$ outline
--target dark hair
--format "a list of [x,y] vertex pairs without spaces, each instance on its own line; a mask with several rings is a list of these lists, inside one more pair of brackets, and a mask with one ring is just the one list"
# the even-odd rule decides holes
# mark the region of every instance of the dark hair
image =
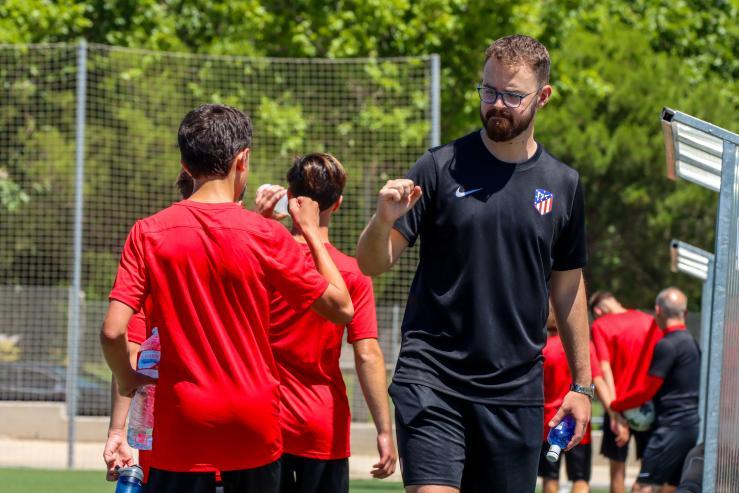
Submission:
[[181,169],[179,174],[175,183],[183,199],[188,199],[192,194],[194,190],[194,181],[192,177],[183,169]]
[[485,64],[490,58],[494,58],[501,63],[507,66],[514,66],[523,63],[530,67],[535,73],[540,84],[545,84],[549,82],[550,68],[550,57],[546,47],[536,40],[528,36],[518,34],[501,38],[492,43],[487,49],[485,55]]
[[306,196],[318,202],[320,210],[324,211],[333,205],[342,194],[346,179],[346,173],[340,162],[332,155],[325,153],[312,153],[295,159],[287,174],[288,188],[293,196]]
[[205,104],[191,111],[185,116],[180,125],[178,132],[178,143],[182,161],[187,167],[193,178],[198,178],[206,176],[224,176],[229,173],[233,160],[238,153],[251,146],[252,142],[252,129],[249,117],[241,111],[229,106],[214,104]]
[[588,304],[591,314],[595,315],[594,308],[598,306],[601,302],[607,299],[615,299],[615,297],[612,293],[605,291],[597,291],[590,296]]

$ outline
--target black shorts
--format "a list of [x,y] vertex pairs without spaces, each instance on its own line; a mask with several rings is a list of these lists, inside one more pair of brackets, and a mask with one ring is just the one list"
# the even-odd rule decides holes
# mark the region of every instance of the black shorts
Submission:
[[[148,481],[144,486],[143,493],[214,493],[216,489],[216,483],[215,474],[211,472],[196,473],[167,471],[154,468],[150,468]],[[274,462],[257,468],[233,471],[222,471],[221,475],[224,493],[278,493],[280,477],[280,461]]]
[[281,476],[280,493],[349,493],[349,476],[348,459],[324,460],[302,457],[288,454],[284,454],[281,459]]
[[[604,413],[600,454],[612,461],[621,462],[626,462],[628,454],[630,442],[622,447],[616,446],[615,437],[610,427],[610,418],[608,413]],[[640,431],[630,430],[636,445],[636,458],[641,460],[651,431]]]
[[559,459],[555,464],[546,459],[546,455],[549,449],[549,444],[545,442],[542,446],[539,461],[538,476],[546,480],[559,480],[560,465],[563,457],[565,461],[568,480],[573,482],[578,481],[584,481],[589,482],[591,478],[592,464],[592,448],[591,444],[579,445],[570,450],[561,454]]
[[636,481],[643,484],[653,484],[660,485],[665,483],[675,486],[679,484],[684,461],[691,449],[695,446],[698,435],[698,424],[693,425],[674,427],[665,426],[656,428],[652,433],[645,449],[640,472]]
[[477,403],[460,399],[419,384],[393,383],[390,388],[396,415],[396,429],[402,476],[405,485],[444,485],[462,489],[466,493],[522,492],[529,493],[535,491],[536,477],[543,425],[543,408],[535,406],[503,406]]

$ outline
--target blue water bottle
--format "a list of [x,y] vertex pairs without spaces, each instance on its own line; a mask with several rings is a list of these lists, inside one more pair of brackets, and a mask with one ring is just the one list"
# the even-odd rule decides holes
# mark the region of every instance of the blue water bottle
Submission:
[[119,476],[116,487],[115,493],[141,493],[143,489],[143,469],[137,465],[132,465],[134,466],[123,468],[118,470]]
[[558,425],[553,428],[551,428],[546,441],[551,445],[546,455],[547,460],[554,463],[558,461],[561,452],[569,443],[574,433],[575,427],[575,423],[574,418],[570,415],[566,415]]

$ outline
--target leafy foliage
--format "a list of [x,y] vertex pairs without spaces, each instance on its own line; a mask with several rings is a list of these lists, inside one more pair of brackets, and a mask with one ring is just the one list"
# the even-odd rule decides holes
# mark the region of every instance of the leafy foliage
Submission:
[[[84,36],[89,42],[155,50],[141,53],[140,62],[91,81],[92,86],[143,92],[153,84],[181,102],[212,100],[241,104],[249,99],[244,84],[215,91],[208,62],[183,74],[160,69],[156,49],[223,55],[348,58],[440,54],[442,63],[442,131],[445,142],[479,126],[474,85],[479,78],[484,49],[495,38],[515,31],[533,35],[549,47],[553,62],[554,99],[539,115],[537,135],[551,152],[580,171],[587,195],[590,250],[589,285],[614,291],[629,305],[650,306],[656,290],[668,284],[687,285],[692,307],[698,306],[699,286],[667,271],[667,242],[674,236],[712,250],[716,196],[691,184],[667,182],[663,177],[663,143],[657,117],[662,106],[670,106],[735,131],[739,128],[739,57],[735,56],[739,30],[737,0],[637,0],[625,3],[619,0],[480,2],[468,0],[269,0],[103,0],[95,2],[76,0],[8,0],[0,4],[0,43],[72,42]],[[362,165],[352,169],[352,179],[367,179],[369,184],[348,205],[365,217],[371,212],[374,190],[398,167],[412,165],[358,145],[357,135],[396,136],[407,149],[424,147],[428,128],[421,116],[428,110],[425,93],[411,94],[412,104],[398,104],[392,97],[406,91],[399,65],[378,63],[364,68],[372,86],[335,87],[338,102],[352,97],[364,103],[356,114],[346,115],[339,104],[328,121],[316,122],[308,97],[277,83],[273,92],[252,103],[260,137],[281,144],[277,155],[259,155],[266,169],[298,152],[324,148],[325,141],[316,126],[331,126],[342,138],[328,150]],[[0,159],[0,206],[4,219],[28,231],[68,225],[71,195],[55,198],[55,219],[39,225],[20,225],[22,215],[33,218],[34,198],[71,179],[73,144],[73,91],[68,72],[41,76],[30,66],[5,62],[1,71],[0,142],[22,141],[25,134],[34,137]],[[170,132],[175,123],[156,112],[165,102],[159,95],[140,95],[148,101],[145,107],[120,102],[96,117],[101,125],[88,135],[88,162],[95,181],[89,184],[88,196],[113,201],[120,200],[110,186],[117,176],[136,164],[145,168],[124,192],[140,198],[172,186],[158,162],[177,167]],[[112,217],[85,227],[107,239],[85,254],[90,281],[103,286],[114,260],[110,247],[120,241],[123,232],[109,233],[110,224],[121,224],[122,218]],[[6,281],[30,281],[20,268],[47,254],[29,239],[12,245],[1,239],[0,276]],[[53,91],[54,125],[28,118],[28,103],[40,91]],[[339,216],[337,226],[357,235],[361,226]],[[111,165],[111,152],[131,156],[131,162]],[[115,52],[91,69],[101,72],[105,63],[115,63]],[[67,266],[57,268],[59,283],[68,277]],[[247,69],[254,74],[264,69],[256,62]],[[51,158],[62,164],[44,168]],[[120,131],[126,131],[127,141],[120,143]],[[106,129],[104,121],[118,122]]]

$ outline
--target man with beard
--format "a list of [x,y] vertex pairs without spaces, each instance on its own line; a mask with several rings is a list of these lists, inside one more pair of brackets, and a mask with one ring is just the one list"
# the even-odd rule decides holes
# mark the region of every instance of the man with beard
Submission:
[[542,360],[549,293],[573,378],[572,386],[549,425],[554,426],[568,413],[576,419],[576,430],[568,449],[580,442],[590,417],[591,380],[587,310],[581,269],[587,262],[583,196],[578,173],[553,157],[534,138],[535,112],[547,104],[553,90],[548,83],[550,60],[546,48],[531,37],[516,35],[497,40],[487,49],[480,91],[482,129],[424,154],[404,179],[391,180],[380,190],[377,210],[359,239],[357,257],[365,274],[378,275],[390,269],[404,249],[421,237],[420,259],[405,312],[402,346],[390,392],[396,407],[396,427],[404,483],[409,493],[534,492],[543,423]]

